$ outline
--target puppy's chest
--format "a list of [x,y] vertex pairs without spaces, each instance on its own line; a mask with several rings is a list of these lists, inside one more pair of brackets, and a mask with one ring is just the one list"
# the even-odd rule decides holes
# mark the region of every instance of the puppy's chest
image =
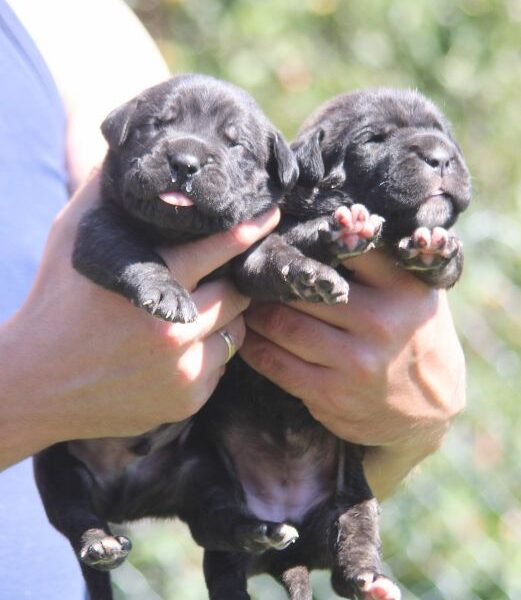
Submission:
[[309,510],[334,493],[336,480],[338,445],[336,438],[324,431],[298,430],[288,428],[274,436],[269,431],[252,428],[234,428],[225,432],[223,438],[226,451],[232,462],[243,489],[248,507],[257,517],[268,520],[300,522]]

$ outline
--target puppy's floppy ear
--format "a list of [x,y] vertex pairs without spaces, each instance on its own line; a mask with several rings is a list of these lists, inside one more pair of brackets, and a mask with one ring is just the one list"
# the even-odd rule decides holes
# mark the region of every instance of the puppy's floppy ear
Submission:
[[299,182],[309,185],[314,185],[321,181],[324,176],[325,168],[322,156],[321,143],[325,133],[321,127],[315,127],[301,134],[292,145],[292,149],[295,154],[299,168],[300,174]]
[[295,157],[289,146],[279,131],[274,131],[270,140],[271,149],[271,154],[268,166],[269,172],[275,172],[284,190],[290,190],[295,184],[299,174],[297,162]]
[[112,111],[105,119],[101,125],[101,131],[108,143],[110,148],[116,148],[122,146],[128,137],[130,121],[137,107],[138,102],[137,99],[133,99],[117,108]]
[[344,166],[344,161],[342,160],[332,166],[327,175],[323,178],[321,182],[321,186],[327,188],[332,188],[330,189],[341,187],[345,182],[346,178],[346,174]]

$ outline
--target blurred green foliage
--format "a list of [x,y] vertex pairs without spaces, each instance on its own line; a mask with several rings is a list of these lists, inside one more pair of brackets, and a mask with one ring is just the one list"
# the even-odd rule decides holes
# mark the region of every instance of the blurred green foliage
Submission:
[[[521,413],[517,404],[521,387],[521,152],[521,0],[350,0],[127,0],[156,39],[173,72],[200,71],[228,79],[250,91],[290,140],[305,117],[320,103],[335,94],[361,87],[378,86],[416,87],[432,98],[451,120],[473,176],[474,203],[458,227],[466,247],[466,270],[462,281],[451,294],[451,303],[468,361],[468,407],[453,428],[442,450],[424,463],[421,471],[392,499],[383,504],[382,519],[384,555],[391,571],[403,586],[405,599],[440,600],[516,600],[521,598]],[[143,523],[133,528],[134,548],[132,562],[114,574],[120,597],[129,600],[202,600],[206,595],[200,567],[201,553],[180,523]],[[266,600],[285,598],[276,585],[263,577],[251,581],[252,596]],[[325,573],[314,575],[316,599],[333,598]]]

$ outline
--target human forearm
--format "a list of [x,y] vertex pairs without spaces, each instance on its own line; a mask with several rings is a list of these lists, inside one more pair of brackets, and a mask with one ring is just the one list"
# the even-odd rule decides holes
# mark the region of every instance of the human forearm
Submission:
[[432,437],[430,443],[425,443],[424,436],[413,437],[402,443],[398,443],[385,447],[367,447],[365,453],[363,464],[367,479],[373,493],[380,501],[392,495],[403,481],[407,478],[422,461],[438,449],[443,439],[444,434],[448,428],[447,426],[444,433],[441,429],[435,434],[431,433]]
[[231,283],[222,279],[198,285],[199,281],[271,231],[278,221],[278,212],[273,210],[250,222],[245,222],[229,230],[192,243],[160,251],[167,265],[186,289],[190,290],[198,312],[198,320],[187,325],[166,323],[133,306],[125,299],[96,285],[72,269],[71,254],[78,221],[99,199],[98,177],[94,176],[68,204],[53,225],[36,280],[28,298],[18,313],[0,329],[0,362],[2,366],[0,386],[0,465],[5,466],[57,441],[78,438],[132,436],[165,422],[181,421],[193,415],[207,400],[222,374],[228,350],[218,330],[225,328],[239,348],[244,336],[243,312],[249,301],[237,291]]
[[[425,401],[436,407],[429,416],[425,415],[415,416],[413,411],[410,412],[410,422],[408,428],[403,430],[403,438],[387,445],[367,447],[365,455],[364,466],[368,480],[374,493],[381,500],[391,495],[403,480],[407,478],[423,460],[439,449],[455,417],[463,410],[465,403],[465,363],[463,354],[451,326],[452,322],[449,314],[436,315],[434,320],[439,328],[439,339],[447,343],[447,353],[441,348],[431,356],[416,356],[403,374],[410,382],[415,382],[414,388],[408,391],[410,405],[414,407]],[[405,402],[400,406],[407,406]]]

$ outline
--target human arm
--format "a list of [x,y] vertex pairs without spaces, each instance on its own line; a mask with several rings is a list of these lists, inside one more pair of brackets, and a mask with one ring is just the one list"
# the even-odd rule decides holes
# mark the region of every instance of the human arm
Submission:
[[249,329],[241,354],[249,364],[279,385],[304,401],[313,416],[339,437],[368,446],[364,464],[369,482],[376,496],[382,498],[387,497],[418,463],[438,448],[453,418],[463,409],[465,389],[464,359],[452,321],[445,292],[431,289],[395,265],[393,260],[380,252],[372,252],[345,262],[354,273],[348,305],[331,306],[298,302],[288,305],[257,305],[248,309],[246,321]]
[[2,369],[0,380],[0,469],[52,444],[66,439],[133,435],[165,422],[180,421],[194,414],[209,397],[222,373],[228,347],[216,331],[225,327],[239,347],[244,335],[242,312],[249,303],[230,283],[220,280],[197,286],[199,280],[267,234],[278,222],[278,211],[272,211],[253,222],[242,224],[231,230],[197,242],[161,251],[162,257],[179,282],[191,291],[199,312],[198,322],[184,325],[163,322],[134,307],[123,298],[96,285],[72,269],[70,256],[78,222],[84,212],[99,200],[99,178],[97,173],[57,217],[52,229],[34,286],[25,304],[0,330],[0,362]]

